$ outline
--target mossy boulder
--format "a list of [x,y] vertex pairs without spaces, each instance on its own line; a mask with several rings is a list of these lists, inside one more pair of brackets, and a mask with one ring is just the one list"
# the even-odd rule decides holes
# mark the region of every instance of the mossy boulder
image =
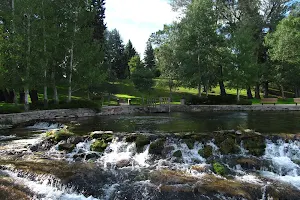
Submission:
[[231,137],[229,137],[226,139],[219,145],[220,151],[223,155],[234,154],[239,153],[240,151],[240,150],[234,139]]
[[208,158],[212,156],[213,154],[213,147],[209,145],[205,145],[204,148],[199,150],[198,153],[199,155],[205,158]]
[[136,142],[136,144],[137,152],[140,153],[143,151],[145,145],[150,144],[150,140],[147,136],[143,135],[138,135],[135,142]]
[[224,165],[220,164],[219,162],[215,162],[214,164],[213,162],[213,171],[217,174],[222,176],[226,175],[226,171],[227,171]]
[[58,150],[61,151],[72,152],[74,150],[75,146],[74,144],[66,143],[62,143],[64,144],[59,144],[58,146]]
[[194,143],[196,142],[192,139],[183,139],[183,142],[187,145],[189,149],[193,149],[194,147]]
[[129,143],[135,142],[137,138],[138,135],[134,134],[132,135],[130,135],[126,136],[125,141]]
[[74,135],[75,134],[71,132],[67,129],[64,128],[62,129],[52,131],[48,131],[46,134],[47,137],[50,137],[54,139],[54,141],[59,142],[63,140],[66,140]]
[[173,153],[173,157],[180,158],[182,158],[182,154],[181,150],[178,150]]
[[113,133],[110,131],[95,131],[91,133],[90,136],[93,139],[102,139],[106,141],[107,142],[111,142],[113,139]]
[[104,152],[105,148],[106,149],[108,145],[103,139],[101,140],[95,140],[91,146],[90,149],[93,151],[100,152]]
[[164,144],[166,140],[163,138],[161,139],[159,139],[154,142],[151,143],[149,149],[149,153],[152,154],[158,155],[162,155],[162,152],[164,148]]
[[263,136],[257,136],[255,137],[251,137],[243,140],[244,146],[244,148],[248,150],[250,154],[254,155],[255,156],[260,156],[264,155],[265,149],[266,148],[265,139]]

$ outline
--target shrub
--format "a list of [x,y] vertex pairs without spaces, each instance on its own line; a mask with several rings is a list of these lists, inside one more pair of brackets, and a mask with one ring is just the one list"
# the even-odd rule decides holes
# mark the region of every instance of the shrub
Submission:
[[200,97],[193,95],[191,95],[187,97],[186,100],[187,105],[229,105],[236,104],[236,96],[232,95],[221,96],[217,95],[211,95],[207,97]]
[[20,113],[24,111],[24,109],[22,105],[18,105],[16,106],[13,104],[7,104],[3,105],[0,105],[0,114],[5,114],[16,113]]
[[239,105],[252,105],[252,101],[247,99],[240,99],[240,101],[236,104]]

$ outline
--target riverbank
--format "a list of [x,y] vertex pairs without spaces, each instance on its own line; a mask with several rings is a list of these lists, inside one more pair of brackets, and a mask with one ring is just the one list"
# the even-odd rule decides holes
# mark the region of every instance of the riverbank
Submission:
[[300,106],[292,105],[284,104],[286,105],[280,104],[282,105],[194,105],[190,106],[184,105],[165,105],[153,107],[149,108],[141,106],[106,106],[101,109],[101,112],[97,112],[91,109],[69,109],[47,110],[27,112],[22,113],[6,114],[0,114],[0,124],[9,124],[13,125],[32,121],[51,120],[60,120],[67,119],[100,116],[117,115],[121,115],[143,113],[151,113],[174,112],[198,112],[221,111],[285,111],[300,111]]

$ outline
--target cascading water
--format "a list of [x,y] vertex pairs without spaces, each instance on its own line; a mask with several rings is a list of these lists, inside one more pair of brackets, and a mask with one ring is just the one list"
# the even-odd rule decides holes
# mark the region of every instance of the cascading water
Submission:
[[[295,191],[287,186],[290,191],[300,194],[300,172],[299,164],[300,158],[300,142],[296,140],[288,142],[281,140],[274,142],[266,139],[265,155],[253,156],[245,140],[239,140],[240,134],[236,136],[234,132],[226,133],[223,140],[218,140],[209,134],[199,138],[195,133],[197,140],[192,140],[187,136],[161,135],[135,133],[135,134],[114,133],[106,131],[96,131],[96,136],[91,134],[79,136],[80,142],[72,143],[78,139],[75,135],[71,141],[67,139],[58,141],[50,148],[41,152],[29,151],[30,145],[37,143],[44,139],[45,134],[41,134],[30,140],[25,140],[19,145],[21,150],[35,155],[34,159],[39,160],[36,166],[24,165],[12,162],[16,170],[2,169],[0,173],[5,173],[18,184],[27,186],[36,195],[34,199],[60,199],[64,200],[75,199],[99,199],[109,200],[134,199],[138,200],[143,199],[163,200],[180,199],[199,200],[218,199],[252,199],[271,200],[273,190],[280,182],[289,183],[299,189]],[[107,142],[107,146],[101,152],[92,151],[92,145],[97,141]],[[236,149],[227,149],[223,142],[232,142],[226,138],[238,138],[233,141],[236,146]],[[59,146],[65,144],[74,145],[72,151],[59,150]],[[22,169],[33,168],[32,173],[25,175],[17,171],[18,167]],[[6,143],[5,150],[15,145],[17,140]],[[142,148],[138,146],[138,136],[148,140],[142,140]],[[52,126],[48,124],[38,124],[35,126],[43,128]],[[37,176],[34,170],[43,174],[54,174]],[[262,136],[250,135],[254,140]],[[45,168],[43,159],[51,161],[45,164]],[[136,139],[126,140],[131,136]],[[296,199],[291,194],[289,199]],[[60,128],[56,124],[53,128]],[[277,190],[282,192],[282,187]],[[230,153],[225,154],[226,150]]]
[[269,178],[274,179],[280,180],[291,184],[300,189],[300,166],[295,163],[300,161],[300,141],[292,141],[286,142],[282,140],[278,140],[275,142],[268,140],[266,142],[266,149],[265,153],[264,158],[271,161],[272,163],[273,172],[267,171],[261,171],[262,175]]

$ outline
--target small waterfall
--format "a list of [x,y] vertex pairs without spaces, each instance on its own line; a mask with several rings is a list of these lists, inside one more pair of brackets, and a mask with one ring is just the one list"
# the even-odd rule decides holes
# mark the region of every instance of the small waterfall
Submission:
[[289,183],[300,189],[300,169],[299,165],[294,162],[300,160],[300,141],[292,141],[286,142],[282,140],[278,140],[275,144],[271,141],[267,140],[266,143],[266,149],[265,153],[264,158],[272,162],[272,167],[274,172],[264,171],[261,172],[263,176],[273,179],[278,180]]
[[177,151],[180,150],[182,154],[182,159],[185,164],[189,164],[202,163],[206,161],[206,159],[200,156],[198,152],[199,152],[199,150],[203,149],[203,144],[201,143],[195,143],[193,148],[191,150],[187,145],[187,144],[180,142],[178,143],[174,143],[173,145],[174,149],[172,152],[172,154]]
[[242,156],[246,156],[249,151],[244,148],[244,144],[243,139],[240,143],[240,146],[239,146],[241,153]]
[[105,169],[109,168],[113,169],[116,167],[120,168],[125,167],[132,166],[133,168],[138,167],[147,167],[150,165],[145,162],[149,159],[149,144],[146,148],[145,151],[141,153],[137,153],[135,143],[128,143],[123,141],[119,141],[119,139],[115,138],[112,142],[107,148],[107,149],[98,161],[102,163]]
[[60,183],[61,182],[55,179],[55,178],[50,176],[44,175],[37,176],[27,175],[19,171],[20,172],[15,172],[8,170],[0,170],[2,174],[3,173],[8,175],[18,184],[23,185],[27,187],[37,195],[32,199],[49,200],[57,199],[64,200],[97,200],[97,199],[91,196],[90,197],[86,197],[82,194],[75,192],[74,188],[71,188],[64,185]]
[[45,130],[47,130],[58,129],[66,127],[65,126],[65,125],[58,123],[41,122],[40,122],[36,123],[34,125],[26,127],[29,129]]

